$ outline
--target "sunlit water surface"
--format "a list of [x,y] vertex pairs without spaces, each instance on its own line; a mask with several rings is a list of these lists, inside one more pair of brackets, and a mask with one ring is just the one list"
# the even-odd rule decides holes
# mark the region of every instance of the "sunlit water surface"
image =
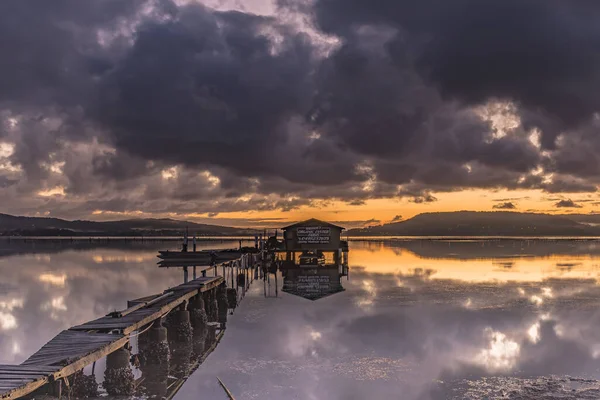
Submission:
[[[390,241],[350,242],[350,277],[342,283],[347,291],[314,302],[279,292],[278,298],[264,296],[265,285],[257,281],[229,321],[227,332],[218,347],[180,389],[176,400],[225,399],[215,377],[221,378],[238,399],[469,399],[508,398],[531,399],[600,399],[600,323],[599,302],[600,241]],[[183,281],[181,270],[157,268],[156,250],[176,247],[176,243],[121,244],[69,249],[0,243],[0,346],[0,364],[20,363],[60,331],[126,306],[126,300],[160,292]],[[202,248],[236,247],[238,242],[202,242]]]

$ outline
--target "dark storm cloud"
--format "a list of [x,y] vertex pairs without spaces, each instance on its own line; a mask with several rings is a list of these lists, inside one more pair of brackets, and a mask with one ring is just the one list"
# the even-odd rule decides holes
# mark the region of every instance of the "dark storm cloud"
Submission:
[[348,205],[354,206],[358,206],[365,205],[366,203],[366,201],[358,199],[349,202]]
[[[536,189],[548,192],[596,192],[600,167],[597,112],[600,106],[597,46],[600,42],[599,5],[593,2],[459,0],[451,3],[440,0],[410,1],[317,0],[313,3],[281,1],[277,17],[215,10],[194,2],[181,7],[168,0],[60,0],[50,3],[39,0],[8,0],[0,3],[0,45],[9,56],[0,65],[0,138],[15,146],[8,159],[13,167],[8,174],[0,168],[2,191],[0,199],[14,211],[53,209],[76,217],[89,210],[222,213],[229,211],[278,209],[287,210],[318,203],[318,199],[340,199],[353,206],[372,198],[403,198],[420,204],[436,201],[435,193],[472,188]],[[486,115],[490,102],[510,102],[504,114],[521,120],[516,126],[500,129]],[[56,187],[65,189],[66,197],[20,201]],[[290,16],[313,23],[308,33],[291,22]],[[177,166],[179,175],[165,179],[160,172]],[[532,128],[539,129],[539,140],[532,140]]]
[[509,198],[493,199],[493,201],[498,202],[505,202],[523,200],[529,200],[530,198],[529,196],[525,196],[523,197],[515,197]]
[[581,208],[582,206],[574,202],[573,200],[569,199],[565,199],[558,201],[555,205],[555,207],[560,208]]
[[98,43],[98,30],[102,28],[114,29],[120,20],[129,18],[136,13],[141,5],[148,2],[144,0],[91,0],[83,2],[76,0],[58,0],[50,2],[42,0],[7,0],[0,3],[0,45],[5,55],[0,66],[0,104],[7,102],[19,109],[40,105],[82,106],[82,101],[89,96],[93,85],[90,75],[94,75],[103,63],[102,57],[104,51]]
[[[351,168],[331,168],[328,174],[319,165],[343,165],[343,156],[323,142],[306,143],[302,154],[292,154],[293,149],[286,147],[294,138],[293,118],[299,120],[308,109],[313,86],[310,78],[313,62],[313,48],[305,34],[293,32],[270,18],[235,12],[216,12],[199,5],[191,5],[179,9],[169,22],[149,21],[139,28],[135,43],[126,56],[106,78],[100,90],[104,94],[97,118],[111,133],[117,147],[146,158],[191,166],[223,166],[245,176],[265,176],[279,174],[293,181],[307,180],[328,183],[351,178]],[[294,168],[281,168],[286,156],[291,164],[305,160],[300,172]],[[265,29],[282,40],[276,44],[264,34]],[[310,174],[314,164],[321,174]],[[298,127],[300,134],[309,135],[302,127]]]
[[[519,0],[495,1],[462,0],[451,2],[440,0],[427,0],[418,2],[385,0],[374,3],[363,0],[317,0],[315,9],[319,26],[326,31],[346,37],[351,35],[356,27],[367,25],[383,25],[400,30],[389,50],[394,54],[395,46],[410,40],[412,53],[421,75],[438,86],[444,96],[473,104],[478,104],[491,98],[510,99],[524,106],[529,113],[527,123],[543,128],[544,144],[551,147],[554,138],[561,129],[574,126],[587,119],[600,108],[600,96],[590,87],[599,87],[600,77],[597,72],[600,61],[596,50],[600,40],[600,33],[596,22],[600,12],[600,4],[590,1],[569,2],[538,0],[523,1]],[[399,62],[405,62],[406,56],[402,51],[398,56]]]
[[414,197],[411,201],[418,204],[435,202],[435,201],[439,200],[437,198],[430,194],[427,193],[421,196]]
[[496,209],[515,209],[517,208],[514,203],[510,202],[505,202],[503,203],[494,205],[493,208]]

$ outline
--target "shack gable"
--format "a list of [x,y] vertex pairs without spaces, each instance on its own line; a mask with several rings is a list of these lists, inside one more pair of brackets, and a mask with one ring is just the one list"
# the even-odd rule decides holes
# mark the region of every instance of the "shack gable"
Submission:
[[300,222],[283,228],[285,245],[287,251],[318,250],[326,250],[335,251],[340,248],[341,232],[344,228],[327,222],[315,219],[311,219],[306,221]]

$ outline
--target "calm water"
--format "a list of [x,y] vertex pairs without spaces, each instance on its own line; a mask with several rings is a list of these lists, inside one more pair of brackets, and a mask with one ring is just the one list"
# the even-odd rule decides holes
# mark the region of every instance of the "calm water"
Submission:
[[[313,302],[279,292],[279,298],[265,298],[263,282],[257,282],[229,320],[227,332],[217,349],[180,389],[176,400],[225,399],[215,377],[221,378],[238,399],[435,399],[540,398],[573,399],[600,398],[600,296],[600,242],[549,241],[386,241],[350,242],[350,279],[343,282],[346,292]],[[0,364],[20,363],[61,330],[126,306],[126,300],[160,292],[183,281],[181,270],[156,268],[156,250],[176,247],[177,243],[163,244],[107,245],[100,248],[62,249],[64,245],[20,246],[0,242],[0,345]],[[204,248],[235,247],[238,241],[202,243]]]

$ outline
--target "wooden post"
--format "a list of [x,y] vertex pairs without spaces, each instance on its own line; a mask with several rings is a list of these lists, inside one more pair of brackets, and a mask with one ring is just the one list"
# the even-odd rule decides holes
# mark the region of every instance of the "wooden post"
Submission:
[[223,278],[226,279],[226,268],[225,263],[222,264],[223,272]]
[[186,266],[183,267],[184,279],[184,283],[188,283],[188,267]]
[[197,266],[193,266],[193,279],[195,280],[197,278],[196,267]]

